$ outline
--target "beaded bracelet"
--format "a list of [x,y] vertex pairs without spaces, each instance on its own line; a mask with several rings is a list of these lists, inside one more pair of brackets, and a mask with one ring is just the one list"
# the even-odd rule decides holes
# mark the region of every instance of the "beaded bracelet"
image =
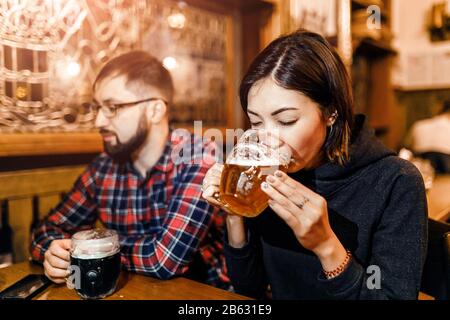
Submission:
[[350,251],[348,250],[346,250],[346,256],[343,262],[335,269],[331,271],[327,271],[323,270],[324,273],[327,279],[331,279],[337,276],[343,272],[346,268],[350,260],[352,255]]

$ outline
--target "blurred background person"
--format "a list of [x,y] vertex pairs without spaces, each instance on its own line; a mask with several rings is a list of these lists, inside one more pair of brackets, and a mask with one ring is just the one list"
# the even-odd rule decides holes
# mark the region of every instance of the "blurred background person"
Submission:
[[444,102],[442,110],[439,114],[431,118],[418,121],[414,123],[409,132],[406,139],[406,147],[410,149],[414,154],[417,157],[429,160],[437,173],[450,173],[450,102],[448,100]]

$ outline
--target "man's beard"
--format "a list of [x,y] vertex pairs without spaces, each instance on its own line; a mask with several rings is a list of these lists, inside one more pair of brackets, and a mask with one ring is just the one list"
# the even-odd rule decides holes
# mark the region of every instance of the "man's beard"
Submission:
[[120,142],[118,136],[113,132],[105,130],[100,130],[100,133],[107,133],[114,134],[116,138],[116,144],[112,145],[108,142],[104,141],[104,151],[115,161],[120,163],[124,163],[130,160],[133,153],[139,149],[144,143],[147,137],[149,129],[146,120],[143,115],[140,119],[136,133],[125,143]]

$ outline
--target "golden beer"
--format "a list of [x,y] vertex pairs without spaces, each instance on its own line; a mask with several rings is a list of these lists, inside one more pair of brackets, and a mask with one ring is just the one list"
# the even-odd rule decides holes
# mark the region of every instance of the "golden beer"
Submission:
[[273,174],[277,170],[281,170],[285,171],[286,168],[278,165],[261,165],[257,163],[253,164],[247,164],[243,163],[242,165],[238,164],[225,164],[222,172],[220,184],[220,201],[224,203],[225,207],[233,212],[233,213],[247,217],[254,217],[260,214],[268,205],[268,197],[265,192],[261,190],[261,185],[269,174]]
[[291,160],[292,152],[290,147],[278,138],[278,136],[264,130],[249,129],[243,134],[229,155],[222,171],[219,189],[219,201],[230,211],[236,214],[247,217],[254,217],[260,214],[268,205],[268,197],[265,192],[261,189],[261,185],[269,174],[274,174],[276,170],[281,170],[286,172]]

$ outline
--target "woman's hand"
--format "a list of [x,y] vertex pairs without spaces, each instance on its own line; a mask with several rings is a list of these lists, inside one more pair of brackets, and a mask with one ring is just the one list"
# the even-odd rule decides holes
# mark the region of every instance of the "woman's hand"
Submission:
[[224,166],[221,164],[216,163],[208,170],[203,180],[202,189],[202,197],[206,200],[211,204],[218,207],[222,207],[223,205],[219,199],[219,189],[222,171]]
[[237,248],[243,247],[246,243],[246,238],[243,217],[234,214],[223,205],[220,201],[219,189],[222,171],[224,166],[221,164],[215,164],[207,172],[203,181],[202,190],[202,197],[213,205],[219,207],[227,213],[226,222],[228,234],[228,241],[231,246]]
[[322,264],[323,270],[333,270],[339,266],[346,257],[346,251],[333,231],[329,223],[328,216],[327,203],[325,199],[279,170],[273,175],[269,175],[266,179],[266,183],[262,184],[261,188],[270,197],[269,205],[276,214],[286,222],[288,226],[292,229],[297,239],[303,247],[314,252],[319,258]]

